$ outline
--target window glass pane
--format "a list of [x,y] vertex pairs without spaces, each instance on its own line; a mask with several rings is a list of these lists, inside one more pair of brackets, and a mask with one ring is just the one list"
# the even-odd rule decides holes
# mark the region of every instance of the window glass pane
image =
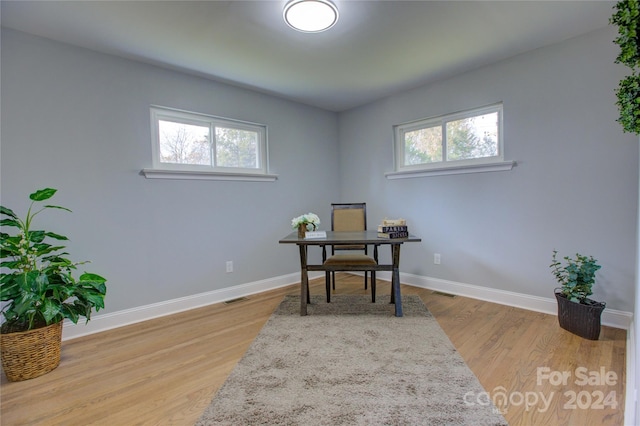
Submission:
[[498,154],[498,112],[452,121],[446,122],[447,152],[447,160],[459,160],[497,156]]
[[268,157],[267,148],[267,127],[264,125],[185,111],[153,106],[149,109],[151,113],[153,143],[152,158],[154,169],[169,171],[170,170],[199,173],[203,176],[208,173],[219,173],[223,175],[242,175],[267,174]]
[[211,152],[209,140],[209,127],[159,120],[158,123],[159,131],[160,161],[164,163],[188,164],[203,165],[211,165]]
[[437,162],[442,162],[442,126],[436,126],[412,131],[404,133],[404,165],[412,165]]
[[254,131],[250,131],[230,128],[216,127],[216,165],[220,167],[260,168],[257,156],[258,148],[258,133]]

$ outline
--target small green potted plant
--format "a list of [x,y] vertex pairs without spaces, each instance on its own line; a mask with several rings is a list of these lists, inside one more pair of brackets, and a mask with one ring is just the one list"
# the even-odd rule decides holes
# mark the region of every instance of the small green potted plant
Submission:
[[[47,373],[59,365],[63,319],[68,319],[75,324],[81,316],[89,320],[93,309],[98,310],[104,307],[104,298],[106,294],[106,279],[96,274],[86,272],[75,278],[72,273],[84,262],[74,263],[66,257],[65,247],[57,242],[68,240],[67,237],[51,232],[33,229],[33,219],[43,211],[53,209],[71,211],[64,207],[39,204],[55,195],[57,189],[45,188],[30,194],[31,203],[24,219],[19,218],[11,209],[0,205],[0,227],[0,301],[4,302],[1,312],[5,320],[0,329],[2,336],[0,344],[2,363],[4,371],[10,381],[26,380]],[[7,228],[16,228],[12,236],[6,232]],[[51,245],[50,240],[57,241]]]
[[558,316],[560,327],[582,337],[592,340],[597,340],[599,336],[601,327],[601,314],[605,307],[605,303],[591,300],[588,296],[593,294],[592,289],[595,282],[595,274],[601,267],[593,257],[576,254],[574,259],[564,256],[564,265],[557,257],[557,251],[554,249],[550,267],[554,276],[561,286],[554,291],[558,305]]

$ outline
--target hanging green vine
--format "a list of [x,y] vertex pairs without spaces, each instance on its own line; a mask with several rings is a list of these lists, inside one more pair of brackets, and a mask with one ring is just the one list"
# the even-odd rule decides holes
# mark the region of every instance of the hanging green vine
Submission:
[[615,7],[616,13],[610,18],[610,23],[618,26],[618,36],[614,41],[620,48],[620,53],[617,57],[615,62],[624,64],[632,69],[640,65],[640,2],[637,0],[626,0],[617,2]]
[[620,52],[615,61],[631,68],[632,74],[621,81],[616,92],[617,100],[616,104],[619,108],[620,116],[617,121],[622,125],[625,132],[640,134],[640,70],[635,70],[640,67],[640,0],[624,0],[619,2],[613,7],[616,11],[610,19],[610,23],[618,26],[618,36],[614,41],[620,48]]
[[620,81],[618,89],[616,91],[617,100],[616,104],[619,108],[620,116],[617,121],[622,125],[625,132],[635,133],[640,135],[640,75],[633,74]]

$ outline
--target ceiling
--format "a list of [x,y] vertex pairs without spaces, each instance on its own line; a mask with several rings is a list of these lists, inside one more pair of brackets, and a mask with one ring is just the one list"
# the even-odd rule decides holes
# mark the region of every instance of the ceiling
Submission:
[[157,65],[256,90],[333,111],[342,111],[515,55],[608,26],[615,1],[383,1],[333,0],[341,12],[338,23],[328,31],[321,33],[299,33],[287,26],[281,16],[286,0],[237,1],[16,1],[2,0],[0,7],[2,26],[98,51]]

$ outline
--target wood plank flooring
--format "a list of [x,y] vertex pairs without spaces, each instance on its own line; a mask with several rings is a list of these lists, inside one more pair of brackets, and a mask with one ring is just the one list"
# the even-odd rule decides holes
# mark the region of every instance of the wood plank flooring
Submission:
[[[285,294],[300,294],[298,285],[254,295],[230,304],[218,304],[64,342],[60,367],[48,374],[28,381],[10,383],[3,374],[0,383],[0,425],[191,425],[197,420]],[[403,285],[403,294],[416,294],[420,296],[489,394],[466,396],[468,403],[484,403],[490,398],[496,401],[510,425],[623,425],[625,371],[626,331],[604,327],[598,342],[582,339],[559,328],[556,317],[457,296],[451,297],[423,289]],[[339,273],[336,294],[365,294],[362,277]],[[324,294],[324,279],[311,282],[311,294]],[[378,297],[388,297],[390,284],[379,280]],[[608,384],[596,376],[601,372],[609,373]],[[501,403],[500,395],[506,396],[506,404]],[[538,372],[546,368],[546,376]]]

